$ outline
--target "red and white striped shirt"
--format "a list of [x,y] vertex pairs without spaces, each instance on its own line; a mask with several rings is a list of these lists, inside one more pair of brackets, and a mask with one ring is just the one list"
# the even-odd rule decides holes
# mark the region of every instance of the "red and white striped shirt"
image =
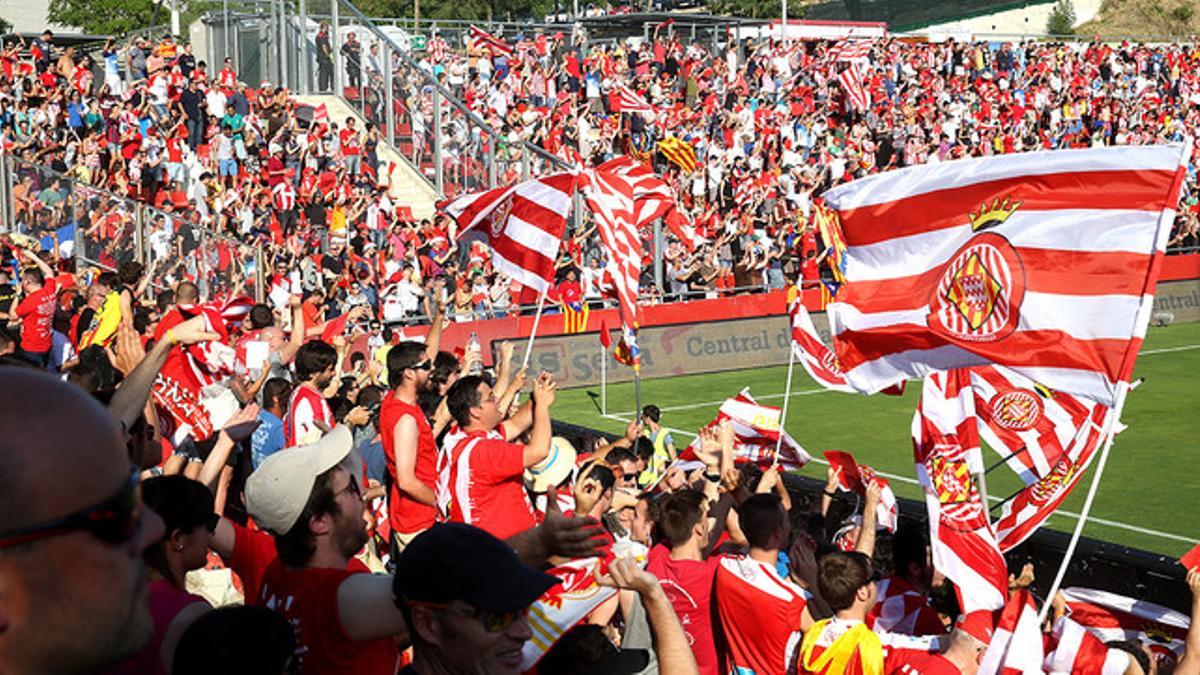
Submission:
[[780,576],[773,566],[744,556],[723,558],[716,572],[715,591],[720,628],[718,641],[725,672],[745,670],[761,675],[786,673],[801,639],[800,622],[809,597],[806,591]]
[[439,475],[437,504],[444,509],[449,521],[467,523],[485,530],[502,540],[537,525],[536,513],[523,484],[524,461],[522,445],[508,442],[498,430],[480,431],[463,431],[455,425],[444,439],[438,462]]
[[940,635],[946,632],[936,612],[930,605],[926,596],[915,591],[909,583],[894,573],[877,583],[878,595],[876,604],[868,614],[868,621],[874,620],[873,629],[908,635]]
[[331,428],[336,424],[331,410],[322,394],[309,386],[301,384],[295,388],[289,402],[289,409],[285,419],[285,437],[289,448],[301,442],[309,442],[324,433],[316,423],[320,422]]
[[272,195],[274,204],[277,210],[284,211],[289,211],[294,209],[296,201],[296,191],[290,180],[283,180],[276,184],[272,189]]

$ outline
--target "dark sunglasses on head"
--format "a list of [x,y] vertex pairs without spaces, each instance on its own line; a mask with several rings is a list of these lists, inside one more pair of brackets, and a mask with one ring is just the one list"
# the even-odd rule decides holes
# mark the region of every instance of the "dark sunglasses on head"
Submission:
[[0,549],[19,545],[53,537],[79,530],[86,530],[103,542],[114,545],[122,544],[129,541],[137,530],[140,520],[140,490],[139,471],[134,469],[120,490],[112,496],[97,504],[56,519],[30,526],[0,533]]

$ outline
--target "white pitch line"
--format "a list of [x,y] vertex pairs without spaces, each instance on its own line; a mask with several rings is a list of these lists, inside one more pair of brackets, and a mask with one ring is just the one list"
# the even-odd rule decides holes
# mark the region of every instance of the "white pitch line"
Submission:
[[[1183,536],[1092,516],[1089,516],[1089,522],[1094,522],[1106,526],[1152,536],[1181,542],[1194,543],[1196,538]],[[877,474],[891,480],[895,480],[914,485],[920,485],[919,481],[914,478],[889,473],[876,470]],[[1077,521],[1081,514],[1060,509],[1054,512],[1051,517],[1059,516],[1069,518]],[[678,429],[667,427],[662,427],[673,434],[694,438],[697,434]],[[626,416],[611,414],[602,416],[613,420],[627,423],[631,420]],[[814,457],[812,461],[822,465],[828,465],[827,461]],[[989,495],[989,502],[1001,502],[1002,498]]]
[[1200,345],[1188,345],[1184,346],[1141,351],[1139,355],[1149,355],[1170,353],[1200,349]]
[[[663,407],[659,409],[664,412],[669,411],[685,410],[716,406],[724,403],[729,399],[723,399],[718,401]],[[832,390],[821,388],[817,389],[794,391],[791,393],[791,397],[827,393]],[[758,395],[754,395],[755,400],[761,400],[782,398],[786,395],[783,392],[778,394]]]

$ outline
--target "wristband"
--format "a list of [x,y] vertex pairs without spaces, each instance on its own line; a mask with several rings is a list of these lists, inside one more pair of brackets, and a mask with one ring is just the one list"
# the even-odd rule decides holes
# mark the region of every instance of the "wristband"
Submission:
[[835,497],[837,493],[835,489],[835,491],[824,491],[823,489],[823,493],[825,496],[832,497],[830,498]]
[[179,341],[175,335],[172,329],[168,329],[166,332],[166,336],[173,346],[178,345]]
[[719,483],[721,479],[720,474],[711,474],[705,473],[704,478],[708,481],[714,483]]

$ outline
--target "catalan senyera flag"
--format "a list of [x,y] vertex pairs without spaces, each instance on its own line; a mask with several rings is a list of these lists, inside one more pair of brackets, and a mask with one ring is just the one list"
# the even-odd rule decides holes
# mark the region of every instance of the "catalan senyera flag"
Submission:
[[586,331],[590,312],[590,309],[586,303],[581,300],[573,302],[562,302],[562,308],[564,329],[564,333],[580,333]]
[[686,173],[694,172],[698,165],[694,148],[687,142],[674,136],[667,136],[658,142],[658,148],[669,161],[678,166]]
[[824,194],[825,203],[837,211],[846,247],[845,283],[829,309],[836,350],[851,387],[870,394],[906,377],[922,377],[931,372],[992,363],[1005,365],[1046,386],[1113,406],[1123,383],[1128,383],[1150,318],[1161,259],[1171,229],[1190,148],[1179,144],[1024,153],[909,167],[844,184]]
[[830,294],[835,296],[841,284],[845,282],[845,252],[846,246],[836,212],[820,204],[813,204],[813,222],[828,252],[826,261],[834,280],[835,284]]

